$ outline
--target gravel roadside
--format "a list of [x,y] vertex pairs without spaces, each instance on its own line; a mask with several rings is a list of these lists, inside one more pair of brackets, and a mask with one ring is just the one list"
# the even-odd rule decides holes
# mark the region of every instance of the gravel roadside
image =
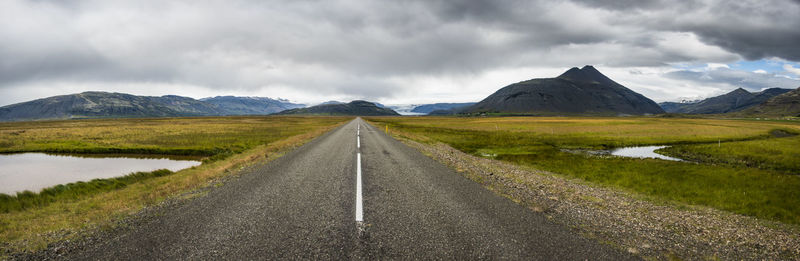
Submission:
[[543,212],[552,220],[579,229],[586,236],[612,245],[629,252],[653,259],[673,259],[774,260],[800,260],[800,227],[753,218],[705,207],[681,205],[674,203],[654,203],[634,194],[595,185],[579,180],[565,178],[555,174],[467,154],[441,143],[431,145],[420,143],[398,135],[392,135],[401,141],[440,162],[455,169],[461,174],[491,190],[535,211]]

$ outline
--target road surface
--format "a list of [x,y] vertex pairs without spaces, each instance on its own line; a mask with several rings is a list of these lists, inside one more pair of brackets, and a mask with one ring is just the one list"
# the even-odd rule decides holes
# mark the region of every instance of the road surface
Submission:
[[359,118],[318,138],[282,157],[250,171],[201,197],[192,199],[152,219],[110,236],[108,240],[73,251],[66,257],[70,259],[116,260],[201,259],[456,259],[575,260],[623,260],[636,258],[625,253],[582,237],[572,230],[549,221],[543,214],[531,211],[487,190],[450,169],[395,140]]

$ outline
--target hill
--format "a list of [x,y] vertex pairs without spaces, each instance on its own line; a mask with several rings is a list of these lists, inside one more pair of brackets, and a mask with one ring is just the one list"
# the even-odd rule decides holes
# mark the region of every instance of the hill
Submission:
[[296,114],[311,115],[342,115],[365,116],[386,116],[399,115],[398,113],[391,109],[379,107],[373,103],[364,101],[357,100],[349,103],[339,104],[325,104],[313,106],[305,108],[297,108],[276,113],[282,115]]
[[212,97],[200,99],[200,101],[206,102],[214,105],[225,115],[261,115],[270,114],[290,109],[306,107],[305,105],[292,103],[287,100],[279,99],[273,99],[265,97],[247,97],[225,96],[215,96],[217,97]]
[[667,102],[658,104],[667,112],[672,113],[701,114],[714,114],[734,112],[743,110],[762,103],[774,97],[785,93],[791,91],[790,89],[772,88],[760,92],[754,93],[749,92],[741,88],[739,88],[726,94],[714,97],[708,98],[698,102],[688,103],[681,103]]
[[11,121],[49,119],[90,118],[123,117],[155,117],[212,115],[220,113],[213,105],[201,102],[188,97],[174,96],[153,97],[149,96],[139,96],[121,93],[95,92],[84,92],[84,93],[56,96],[0,107],[0,121]]
[[657,114],[665,112],[655,102],[613,81],[592,67],[588,65],[580,69],[576,67],[569,70],[555,78],[546,78],[534,79],[509,85],[502,88],[478,103],[460,111],[466,113],[513,113],[551,115],[612,115],[629,114],[633,115],[652,114]]
[[761,104],[749,108],[737,113],[738,115],[749,116],[757,116],[780,117],[789,116],[800,117],[800,89],[795,89],[772,98]]
[[198,100],[192,98],[172,95],[160,96],[140,96],[122,93],[97,92],[93,91],[74,94],[56,96],[0,107],[0,121],[15,121],[57,119],[92,118],[165,117],[198,116],[240,115],[247,114],[267,114],[288,108],[303,106],[285,101],[254,97],[235,97],[229,96],[209,98]]
[[427,104],[419,105],[413,108],[410,112],[427,114],[432,112],[441,110],[444,111],[463,108],[476,104],[475,102],[469,102],[467,103],[441,103]]

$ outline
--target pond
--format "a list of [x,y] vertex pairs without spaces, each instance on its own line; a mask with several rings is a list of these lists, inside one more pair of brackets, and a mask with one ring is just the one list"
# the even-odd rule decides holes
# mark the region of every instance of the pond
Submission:
[[52,186],[80,181],[89,181],[93,179],[117,177],[140,171],[146,172],[161,169],[167,169],[174,171],[196,166],[201,164],[198,157],[169,157],[161,155],[155,156],[149,155],[60,155],[40,153],[20,153],[18,154],[0,154],[0,193],[12,195],[18,192],[26,190],[37,192],[44,188]]
[[668,146],[642,146],[640,147],[627,147],[615,149],[610,152],[611,156],[612,155],[624,157],[645,158],[654,158],[666,160],[677,161],[683,161],[683,160],[659,154],[654,151]]

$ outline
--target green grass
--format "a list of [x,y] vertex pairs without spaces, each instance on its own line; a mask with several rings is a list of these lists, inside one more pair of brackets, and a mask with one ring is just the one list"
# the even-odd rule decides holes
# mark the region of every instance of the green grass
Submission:
[[117,178],[95,179],[88,182],[77,182],[66,184],[62,184],[43,189],[38,193],[27,191],[19,192],[14,195],[9,195],[0,193],[0,212],[7,213],[13,211],[19,211],[32,208],[41,207],[60,200],[76,200],[89,195],[100,193],[123,188],[128,185],[146,179],[165,176],[174,173],[170,170],[162,169],[150,172],[137,172]]
[[[765,141],[764,148],[785,141],[784,145],[771,147],[787,156],[775,161],[787,163],[781,167],[797,172],[798,168],[792,164],[791,156],[796,147],[792,147],[793,138],[769,139],[771,131],[778,129],[793,132],[800,130],[800,125],[792,122],[764,122],[736,120],[650,118],[560,118],[538,117],[481,118],[432,117],[393,118],[367,118],[381,128],[388,124],[390,132],[395,131],[422,142],[442,142],[467,153],[479,156],[487,156],[506,161],[633,192],[657,201],[673,201],[706,206],[752,216],[800,225],[800,176],[788,175],[784,172],[741,165],[716,165],[646,159],[588,156],[564,152],[563,148],[606,149],[625,146],[674,144],[697,144],[721,141],[737,141],[722,144],[742,144],[732,149],[744,155],[760,155],[759,150],[750,145]],[[708,145],[685,145],[689,147]]]
[[717,144],[681,145],[665,148],[659,151],[664,154],[703,163],[733,166],[757,168],[765,170],[772,170],[796,175],[800,174],[800,136],[792,136],[794,137],[772,138],[748,141],[728,142]]

